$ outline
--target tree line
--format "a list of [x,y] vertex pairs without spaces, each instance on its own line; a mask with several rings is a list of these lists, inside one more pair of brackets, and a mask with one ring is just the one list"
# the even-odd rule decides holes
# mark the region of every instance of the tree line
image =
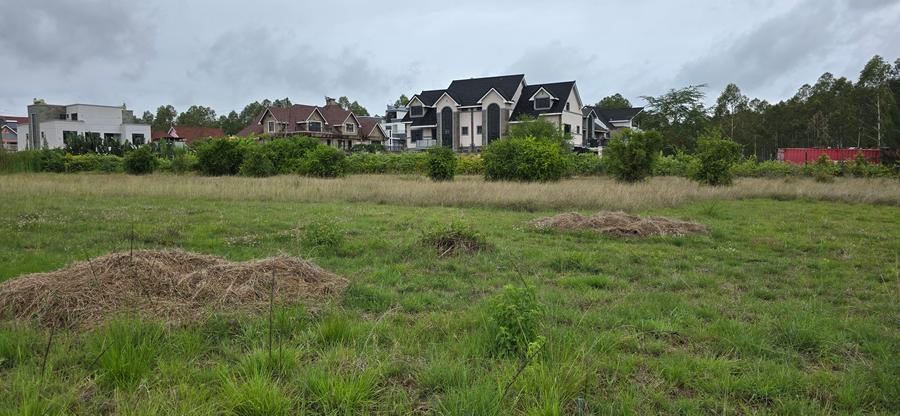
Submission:
[[[658,130],[664,138],[663,153],[670,154],[681,152],[694,153],[697,147],[697,138],[711,130],[716,130],[741,145],[744,158],[755,155],[758,160],[770,160],[776,157],[778,148],[795,147],[820,147],[900,148],[900,57],[890,64],[877,54],[865,64],[855,81],[826,72],[812,85],[806,84],[800,87],[794,96],[773,104],[761,99],[746,97],[735,83],[727,85],[712,106],[705,106],[707,85],[693,85],[671,90],[658,96],[642,96],[647,108],[635,120],[643,130]],[[595,105],[600,108],[631,108],[631,103],[619,94],[604,98]]]
[[[220,128],[227,136],[236,134],[249,125],[268,107],[277,107],[286,108],[294,105],[289,98],[271,100],[266,99],[249,103],[239,112],[233,110],[226,115],[217,115],[215,110],[210,107],[198,105],[193,105],[183,112],[179,113],[173,105],[163,105],[158,107],[155,113],[146,110],[140,119],[142,123],[151,125],[151,130],[167,130],[174,125],[181,126]],[[356,101],[351,101],[345,96],[338,98],[338,104],[344,109],[352,112],[358,116],[369,116],[368,110]]]

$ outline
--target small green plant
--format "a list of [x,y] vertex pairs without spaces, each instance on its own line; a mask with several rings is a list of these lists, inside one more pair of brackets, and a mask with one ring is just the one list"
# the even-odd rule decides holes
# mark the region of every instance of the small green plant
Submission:
[[864,177],[868,175],[869,168],[870,164],[862,152],[861,151],[856,154],[853,162],[849,166],[849,174],[855,177]]
[[222,396],[231,414],[241,416],[278,416],[291,414],[291,398],[280,386],[263,375],[256,374],[244,379],[240,379],[229,377],[224,380],[222,391]]
[[331,178],[339,177],[344,175],[346,168],[346,156],[343,151],[336,148],[324,145],[319,145],[310,151],[301,159],[299,173],[314,177]]
[[137,148],[126,153],[123,159],[125,171],[130,174],[137,175],[148,174],[153,172],[157,165],[157,160],[150,147],[145,145]]
[[637,131],[626,129],[613,137],[603,154],[608,172],[617,180],[625,182],[635,182],[643,180],[650,176],[662,148],[662,137],[660,133],[655,131]]
[[834,182],[834,175],[835,167],[828,156],[824,153],[813,163],[812,172],[814,179],[818,182],[827,183]]
[[240,168],[240,174],[244,176],[261,177],[265,177],[272,176],[275,172],[275,168],[267,152],[259,146],[249,149],[248,149]]
[[352,415],[367,414],[374,405],[378,378],[376,373],[372,370],[351,374],[341,374],[329,369],[316,368],[308,373],[305,379],[305,389],[315,406],[322,414],[331,415]]
[[184,152],[181,153],[177,153],[172,160],[171,169],[173,173],[182,174],[196,170],[198,162],[197,156],[192,153]]
[[97,355],[95,361],[99,376],[98,380],[103,386],[129,389],[134,387],[149,374],[156,362],[164,332],[162,325],[154,322],[147,322],[131,320],[115,320],[106,325],[102,332],[103,336],[98,338],[102,344],[93,350]]
[[311,222],[305,227],[302,242],[305,246],[335,250],[340,249],[344,242],[344,237],[345,233],[339,223],[329,218],[320,218]]
[[498,140],[485,147],[482,155],[485,171],[485,178],[489,180],[523,181],[528,182],[546,182],[557,181],[569,175],[573,169],[572,159],[565,149],[556,141],[529,137],[514,137]]
[[435,181],[452,181],[454,177],[457,163],[457,159],[455,154],[452,149],[445,147],[438,147],[427,150],[427,176]]
[[529,345],[538,339],[538,328],[541,315],[540,305],[534,288],[529,286],[521,287],[506,285],[501,292],[492,301],[490,305],[490,318],[494,327],[493,331],[495,335],[494,345],[496,354],[510,356],[522,356],[528,352]]
[[733,181],[732,167],[740,158],[741,147],[737,142],[721,137],[720,131],[714,130],[701,135],[698,139],[696,156],[699,162],[697,171],[693,175],[693,179],[701,183],[714,186],[722,186],[731,185]]
[[471,254],[489,249],[490,245],[482,235],[470,227],[462,223],[456,221],[445,224],[438,224],[433,226],[425,232],[420,240],[422,244],[434,247],[441,258],[452,256],[460,253]]
[[256,375],[260,375],[276,379],[284,379],[299,367],[299,359],[297,350],[291,347],[280,347],[272,349],[271,353],[266,349],[257,349],[251,352],[242,358],[239,365],[239,373],[247,379]]

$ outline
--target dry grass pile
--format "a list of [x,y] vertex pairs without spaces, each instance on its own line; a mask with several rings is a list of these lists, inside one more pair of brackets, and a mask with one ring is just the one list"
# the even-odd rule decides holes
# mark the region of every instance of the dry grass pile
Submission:
[[577,213],[566,213],[533,221],[532,225],[540,229],[583,230],[590,230],[610,235],[626,237],[634,236],[638,237],[653,236],[657,235],[672,236],[703,233],[707,232],[706,226],[698,223],[671,219],[663,217],[641,217],[627,214],[623,212],[601,212],[590,216],[584,216]]
[[425,233],[421,239],[421,243],[435,248],[440,258],[444,258],[460,254],[474,254],[478,252],[487,250],[492,247],[481,234],[475,231],[469,226],[457,223],[449,223],[451,224],[437,226]]
[[35,319],[46,325],[61,327],[94,325],[113,315],[129,312],[176,321],[194,318],[212,310],[260,309],[269,303],[274,275],[276,303],[303,300],[319,300],[342,291],[348,280],[301,259],[283,256],[243,262],[231,262],[220,257],[203,255],[176,250],[143,250],[130,253],[114,253],[87,261],[75,263],[53,272],[32,274],[9,280],[0,285],[0,314],[23,319]]

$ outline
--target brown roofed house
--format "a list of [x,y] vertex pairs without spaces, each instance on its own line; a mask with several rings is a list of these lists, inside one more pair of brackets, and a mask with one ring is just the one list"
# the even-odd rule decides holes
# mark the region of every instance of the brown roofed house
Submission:
[[189,145],[201,140],[216,137],[221,137],[225,136],[224,132],[218,128],[201,127],[179,126],[173,126],[167,131],[163,131],[157,130],[152,132],[151,137],[154,142],[162,139],[171,140],[177,143],[183,143]]

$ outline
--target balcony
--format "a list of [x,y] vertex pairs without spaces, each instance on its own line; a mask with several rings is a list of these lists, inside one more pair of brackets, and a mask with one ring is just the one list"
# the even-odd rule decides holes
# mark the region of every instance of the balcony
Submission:
[[414,146],[418,149],[426,149],[434,147],[438,146],[437,145],[437,140],[435,139],[421,139],[417,141],[416,142],[416,146]]

